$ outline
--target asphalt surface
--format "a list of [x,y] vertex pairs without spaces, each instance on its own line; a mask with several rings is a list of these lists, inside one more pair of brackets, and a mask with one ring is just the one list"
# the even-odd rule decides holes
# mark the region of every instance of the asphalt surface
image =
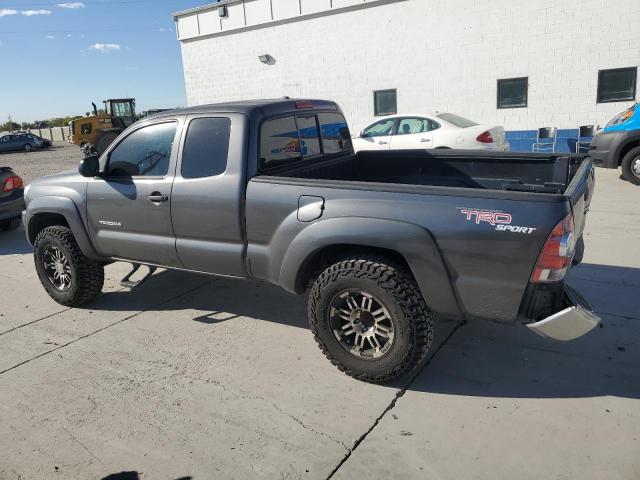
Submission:
[[369,385],[342,375],[320,354],[307,327],[305,298],[293,296],[271,285],[163,271],[132,292],[117,284],[127,265],[110,264],[104,296],[83,309],[67,309],[51,301],[39,284],[22,230],[0,235],[0,479],[246,479],[348,479],[361,478],[426,479],[640,479],[640,215],[636,207],[640,189],[618,179],[619,172],[598,169],[596,191],[588,221],[584,262],[570,273],[570,284],[580,290],[602,316],[605,327],[567,344],[542,339],[524,328],[481,323],[439,325],[437,345],[418,375],[388,386]]

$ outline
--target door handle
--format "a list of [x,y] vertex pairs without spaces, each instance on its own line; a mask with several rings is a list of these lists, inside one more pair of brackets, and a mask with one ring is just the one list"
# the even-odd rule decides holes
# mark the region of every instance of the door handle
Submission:
[[164,202],[168,201],[168,196],[164,195],[159,192],[152,192],[148,197],[148,199],[152,202]]
[[422,142],[430,142],[431,140],[426,138],[422,138],[421,141]]
[[378,144],[381,145],[385,145],[389,142],[383,141],[378,141]]

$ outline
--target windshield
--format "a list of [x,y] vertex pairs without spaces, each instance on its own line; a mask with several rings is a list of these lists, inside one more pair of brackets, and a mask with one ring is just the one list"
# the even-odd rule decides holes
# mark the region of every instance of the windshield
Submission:
[[634,113],[635,109],[637,105],[635,105],[613,117],[605,126],[606,127],[616,126],[624,123],[632,117]]
[[133,117],[134,114],[131,103],[128,101],[124,102],[112,102],[112,115],[115,117]]
[[446,121],[460,128],[466,128],[479,125],[479,124],[463,117],[454,114],[448,113],[437,114],[437,117]]

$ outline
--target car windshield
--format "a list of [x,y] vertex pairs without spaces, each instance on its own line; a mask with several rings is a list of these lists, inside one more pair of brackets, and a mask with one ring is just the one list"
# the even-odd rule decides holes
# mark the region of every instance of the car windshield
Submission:
[[637,105],[631,107],[613,117],[605,126],[606,127],[616,126],[624,123],[632,117],[636,109]]
[[443,113],[437,115],[437,117],[446,121],[458,127],[462,128],[466,128],[479,125],[477,123],[463,117],[450,113]]

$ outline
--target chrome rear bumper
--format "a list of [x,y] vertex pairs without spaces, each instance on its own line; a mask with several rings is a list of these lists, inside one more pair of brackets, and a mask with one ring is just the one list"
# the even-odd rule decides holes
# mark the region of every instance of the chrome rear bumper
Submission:
[[600,324],[601,320],[588,303],[579,293],[570,287],[565,287],[565,300],[566,308],[542,320],[527,325],[531,330],[544,337],[562,341],[569,341],[584,335]]

